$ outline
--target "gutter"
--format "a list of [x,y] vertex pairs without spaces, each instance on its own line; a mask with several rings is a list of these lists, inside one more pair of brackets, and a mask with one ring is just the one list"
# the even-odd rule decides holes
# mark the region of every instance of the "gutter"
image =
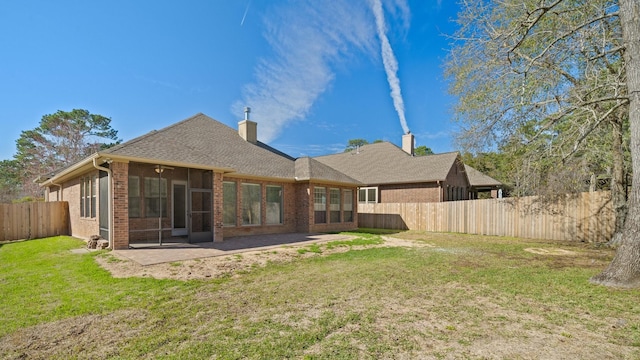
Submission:
[[109,249],[113,249],[113,214],[112,207],[113,209],[112,188],[112,171],[108,168],[101,166],[97,165],[97,158],[95,157],[92,159],[93,163],[93,167],[99,170],[107,172],[108,182],[108,211],[109,215],[108,222],[109,229],[108,236]]

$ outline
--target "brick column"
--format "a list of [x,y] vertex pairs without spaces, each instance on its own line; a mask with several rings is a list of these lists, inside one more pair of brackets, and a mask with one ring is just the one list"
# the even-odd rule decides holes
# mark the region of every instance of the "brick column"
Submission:
[[313,198],[311,195],[311,187],[309,182],[295,183],[296,209],[296,231],[306,233],[310,232],[310,227],[312,223],[314,214],[313,209]]
[[114,250],[125,249],[129,249],[129,226],[128,203],[128,163],[117,162],[113,162],[110,167],[112,174],[112,179],[113,189],[112,194],[113,200],[112,204],[113,222],[113,228],[109,230],[113,233],[113,246]]
[[213,184],[213,190],[212,188],[213,196],[213,234],[215,242],[221,242],[224,240],[223,233],[223,173],[214,173]]

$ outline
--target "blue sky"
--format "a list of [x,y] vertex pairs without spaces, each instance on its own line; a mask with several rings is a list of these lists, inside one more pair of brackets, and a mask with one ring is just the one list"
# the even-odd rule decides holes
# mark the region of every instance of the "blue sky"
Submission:
[[20,131],[36,128],[42,115],[79,108],[109,117],[120,138],[127,140],[202,112],[234,128],[242,117],[244,105],[252,108],[251,119],[258,122],[258,138],[295,157],[321,155],[343,151],[349,139],[386,140],[400,145],[404,129],[400,119],[404,113],[407,128],[416,136],[416,146],[425,145],[437,152],[456,151],[452,142],[454,124],[450,123],[452,98],[447,95],[441,67],[449,43],[444,35],[455,31],[454,19],[458,8],[453,0],[332,0],[320,1],[230,0],[153,1],[149,0],[43,1],[0,1],[0,154],[0,159],[12,158]]

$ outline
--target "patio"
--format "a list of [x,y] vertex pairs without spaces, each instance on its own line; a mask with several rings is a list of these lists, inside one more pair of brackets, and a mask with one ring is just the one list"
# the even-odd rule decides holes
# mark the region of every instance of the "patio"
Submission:
[[211,257],[222,256],[252,251],[262,251],[284,246],[300,246],[308,244],[348,239],[352,236],[339,234],[318,234],[293,233],[289,234],[257,235],[228,238],[223,242],[192,243],[180,242],[167,242],[162,245],[157,244],[132,244],[128,250],[114,250],[115,253],[143,265],[149,265]]

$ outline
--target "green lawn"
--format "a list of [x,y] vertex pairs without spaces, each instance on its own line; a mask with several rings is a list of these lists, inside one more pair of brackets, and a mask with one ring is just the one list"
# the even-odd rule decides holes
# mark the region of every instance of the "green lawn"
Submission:
[[[323,250],[338,246],[379,244],[381,236],[371,231],[348,243],[338,242],[303,250],[295,261],[271,264],[225,278],[202,281],[159,280],[148,278],[116,279],[96,264],[95,257],[105,253],[73,254],[69,251],[85,244],[68,236],[0,245],[0,358],[155,358],[178,359],[189,358],[252,359],[301,358],[317,359],[380,358],[640,358],[640,290],[615,290],[588,284],[588,278],[600,271],[614,255],[611,251],[578,244],[478,236],[408,232],[386,235],[407,240],[419,245],[410,247],[377,247],[323,255]],[[529,248],[571,250],[571,255],[541,255],[524,250]]]

